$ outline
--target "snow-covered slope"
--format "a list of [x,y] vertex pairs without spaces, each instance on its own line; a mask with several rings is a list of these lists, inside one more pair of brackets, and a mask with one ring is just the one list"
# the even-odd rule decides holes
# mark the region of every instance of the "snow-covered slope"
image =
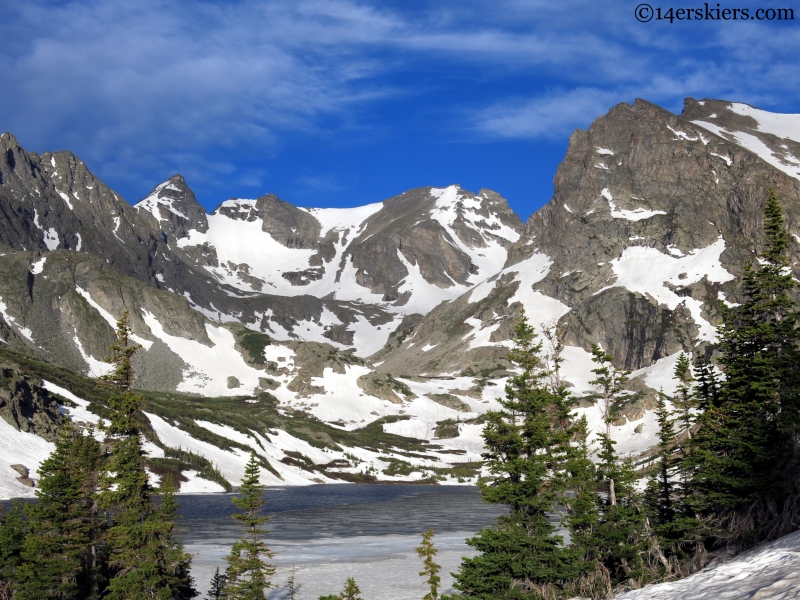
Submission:
[[764,111],[743,103],[729,103],[717,101],[700,101],[694,109],[692,116],[694,123],[752,152],[769,164],[796,179],[800,179],[800,114],[778,114]]
[[647,586],[639,590],[632,591],[616,596],[620,600],[783,600],[800,598],[800,531],[789,535],[723,562],[714,562],[700,572],[679,581]]

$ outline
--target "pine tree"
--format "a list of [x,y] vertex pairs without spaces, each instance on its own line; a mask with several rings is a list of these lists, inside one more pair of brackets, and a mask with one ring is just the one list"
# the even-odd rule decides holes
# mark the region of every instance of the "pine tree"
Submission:
[[116,389],[129,390],[133,384],[134,372],[131,363],[132,356],[142,347],[131,342],[132,330],[129,321],[129,313],[127,309],[116,323],[116,341],[109,349],[112,353],[103,360],[113,366],[113,370],[108,374],[103,376],[99,379]]
[[22,563],[18,569],[15,596],[17,600],[76,599],[96,598],[100,594],[99,567],[96,560],[103,523],[94,503],[97,490],[97,476],[103,456],[98,442],[90,435],[83,435],[68,423],[61,428],[54,452],[43,462],[39,470],[41,477],[36,493],[38,502],[27,507],[29,533],[25,539],[21,553]]
[[569,476],[567,488],[572,491],[572,496],[567,499],[568,514],[566,520],[572,543],[579,565],[578,571],[580,575],[567,587],[573,595],[595,598],[603,598],[611,596],[611,579],[594,542],[600,522],[600,498],[597,492],[596,467],[590,456],[588,441],[589,432],[586,417],[584,416],[575,423],[575,442],[566,470]]
[[696,382],[694,389],[694,394],[695,398],[694,403],[698,410],[702,413],[711,408],[717,407],[719,403],[720,383],[713,367],[708,361],[706,357],[701,355],[696,359],[694,370],[694,378]]
[[274,554],[261,539],[267,532],[258,526],[269,521],[269,517],[261,515],[264,504],[263,496],[265,487],[259,483],[260,467],[255,455],[251,453],[240,488],[240,498],[233,498],[233,502],[243,512],[231,515],[245,526],[245,535],[234,543],[226,560],[229,565],[226,571],[226,581],[224,589],[225,597],[231,600],[263,600],[266,591],[273,587],[269,579],[275,572],[275,567],[265,562],[265,558],[272,558]]
[[655,505],[652,506],[657,525],[664,525],[672,522],[676,513],[673,499],[675,488],[672,480],[675,474],[677,462],[674,456],[676,437],[672,416],[666,405],[666,397],[662,390],[657,397],[655,413],[659,427],[659,441],[657,447],[658,469],[652,480],[653,486],[656,491]]
[[351,577],[346,580],[344,589],[339,598],[342,600],[363,600],[360,595],[361,591],[356,583],[354,578]]
[[159,509],[153,498],[153,490],[149,483],[140,433],[139,416],[142,397],[130,390],[134,374],[129,361],[138,347],[129,344],[131,333],[127,311],[117,323],[118,342],[111,348],[115,369],[106,379],[107,383],[116,387],[117,391],[108,401],[112,411],[109,424],[105,429],[106,433],[115,438],[112,451],[102,483],[103,488],[99,498],[100,507],[106,511],[110,521],[105,537],[108,550],[108,563],[110,577],[104,597],[110,600],[156,599],[173,600],[196,597],[197,593],[193,588],[188,572],[190,557],[172,539],[175,514],[175,504],[170,491],[166,493],[164,510]]
[[297,570],[295,565],[292,565],[291,571],[289,576],[287,580],[287,600],[295,600],[296,593],[300,590],[301,586],[297,584],[296,580]]
[[174,598],[187,599],[200,595],[194,587],[194,581],[190,574],[191,555],[185,552],[182,542],[174,540],[173,533],[178,517],[178,503],[175,497],[176,488],[171,474],[167,474],[159,490],[161,501],[155,520],[160,527],[158,538],[160,544],[159,553],[163,555],[162,569]]
[[418,574],[421,576],[427,576],[426,584],[429,586],[430,591],[423,598],[423,600],[435,600],[439,597],[438,590],[440,586],[441,578],[437,575],[442,568],[434,560],[437,550],[433,544],[434,530],[432,526],[429,530],[422,535],[422,542],[420,546],[416,548],[417,555],[423,560],[424,570]]
[[598,345],[592,343],[592,361],[598,366],[592,370],[596,377],[589,383],[600,387],[605,432],[598,434],[602,451],[600,457],[604,459],[605,468],[603,472],[606,476],[609,489],[609,499],[611,506],[616,505],[616,481],[614,475],[618,469],[616,462],[616,454],[613,448],[616,442],[611,440],[611,428],[614,418],[613,411],[614,405],[620,398],[622,387],[628,380],[630,372],[619,369],[613,364],[613,357]]
[[596,344],[592,344],[592,360],[598,366],[592,370],[596,378],[590,382],[600,388],[600,392],[605,430],[597,434],[599,444],[597,472],[597,482],[609,491],[600,501],[598,525],[590,541],[598,560],[607,572],[612,585],[633,581],[638,585],[648,580],[644,556],[648,551],[648,537],[646,533],[646,516],[641,495],[635,489],[636,478],[633,467],[629,460],[621,460],[615,449],[616,443],[611,436],[611,426],[613,422],[615,405],[621,401],[622,386],[627,382],[630,373],[615,366],[611,355]]
[[677,409],[680,420],[687,437],[691,438],[691,429],[694,421],[692,411],[696,406],[696,397],[693,391],[692,384],[693,379],[689,357],[683,352],[681,352],[675,365],[674,377],[678,382],[676,391],[676,395],[673,401]]
[[568,458],[566,451],[573,434],[568,418],[568,393],[562,388],[555,394],[546,383],[549,374],[541,368],[541,344],[535,341],[536,334],[523,314],[514,331],[514,347],[508,358],[521,370],[520,374],[510,377],[506,386],[506,399],[501,401],[502,410],[488,412],[483,434],[486,450],[483,455],[486,466],[493,477],[491,483],[481,482],[481,495],[485,502],[509,506],[509,514],[499,517],[496,526],[484,529],[466,542],[480,553],[476,557],[465,559],[455,577],[455,587],[465,596],[485,599],[498,597],[521,598],[555,589],[576,575],[575,553],[563,544],[548,516],[564,496],[563,471]]
[[224,591],[224,587],[226,580],[225,574],[220,574],[218,566],[210,582],[210,588],[207,596],[207,600],[225,600]]
[[692,495],[689,501],[699,516],[712,524],[717,534],[740,546],[787,533],[796,516],[782,514],[786,509],[796,515],[798,510],[797,466],[798,394],[799,390],[797,308],[789,292],[796,286],[789,269],[788,242],[780,206],[774,192],[769,190],[764,221],[765,245],[760,255],[761,263],[757,269],[748,263],[743,272],[743,301],[741,305],[725,311],[719,332],[721,361],[725,374],[717,402],[701,415],[688,464],[692,471]]
[[22,561],[21,553],[27,530],[24,505],[21,501],[15,501],[9,510],[5,511],[0,510],[0,600],[11,600],[18,567]]

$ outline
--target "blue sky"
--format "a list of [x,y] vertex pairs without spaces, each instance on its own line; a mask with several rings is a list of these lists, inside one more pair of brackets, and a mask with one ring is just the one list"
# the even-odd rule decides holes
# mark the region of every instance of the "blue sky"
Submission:
[[[75,2],[0,0],[0,130],[13,132],[25,148],[39,152],[69,149],[82,158],[97,175],[133,204],[170,175],[181,172],[209,211],[229,197],[253,198],[268,191],[301,206],[352,206],[382,200],[414,187],[457,183],[472,191],[487,187],[507,197],[513,209],[524,218],[551,199],[553,177],[574,129],[584,128],[615,104],[641,97],[680,113],[684,96],[733,99],[778,112],[800,112],[800,6],[794,22],[637,22],[633,10],[641,1],[526,0],[459,1],[249,0],[216,2],[139,0],[135,4],[104,0]],[[792,7],[793,1],[739,0],[719,6]],[[703,7],[703,2],[675,0],[673,7]],[[665,11],[671,5],[652,0]]]

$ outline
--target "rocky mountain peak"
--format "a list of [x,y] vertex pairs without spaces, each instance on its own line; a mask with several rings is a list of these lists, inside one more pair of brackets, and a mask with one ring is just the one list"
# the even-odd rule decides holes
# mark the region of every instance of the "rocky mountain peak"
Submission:
[[158,228],[170,239],[179,239],[185,237],[192,228],[204,234],[208,229],[208,223],[205,210],[198,201],[194,193],[188,186],[182,175],[176,174],[154,188],[149,195],[135,205],[136,210],[143,215],[149,214],[156,220]]

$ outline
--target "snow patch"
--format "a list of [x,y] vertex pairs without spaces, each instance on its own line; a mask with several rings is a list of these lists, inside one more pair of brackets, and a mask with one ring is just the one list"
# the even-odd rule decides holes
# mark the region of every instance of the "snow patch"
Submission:
[[[183,380],[177,387],[177,391],[200,394],[207,396],[233,396],[251,392],[258,388],[258,378],[264,376],[264,372],[253,368],[246,364],[242,356],[235,348],[235,339],[232,333],[224,327],[215,327],[206,323],[206,332],[212,344],[211,348],[197,341],[167,334],[154,314],[142,309],[143,320],[150,330],[153,336],[161,340],[189,365],[183,372]],[[227,379],[232,376],[240,381],[242,387],[230,389],[227,386]]]
[[70,210],[74,210],[73,206],[67,194],[64,193],[60,191],[58,191],[58,193],[66,203],[70,209]]
[[31,269],[30,270],[32,274],[37,275],[42,273],[46,259],[46,257],[43,257],[31,265]]
[[637,221],[653,217],[661,214],[666,215],[665,211],[645,209],[641,207],[633,210],[625,210],[623,209],[617,210],[615,203],[613,201],[612,195],[608,188],[604,188],[600,194],[605,197],[609,205],[612,217],[618,219],[620,218],[632,221]]
[[382,202],[351,208],[328,208],[324,209],[314,208],[302,208],[300,209],[314,216],[321,225],[320,238],[324,238],[328,232],[332,230],[345,231],[350,230],[351,237],[356,237],[363,228],[367,219],[378,212],[384,207]]
[[57,249],[60,243],[58,234],[55,228],[50,228],[43,232],[43,240],[48,250],[52,251]]
[[82,343],[76,333],[72,338],[76,347],[84,360],[88,366],[88,376],[96,378],[101,377],[111,373],[114,369],[113,365],[97,359],[87,353],[84,349]]
[[725,249],[724,239],[720,236],[716,242],[705,248],[692,250],[686,256],[676,257],[662,253],[654,248],[638,246],[627,247],[621,256],[610,263],[617,280],[612,284],[595,293],[595,295],[614,287],[624,287],[630,291],[640,293],[649,297],[673,310],[682,303],[686,305],[699,329],[698,340],[713,341],[717,340],[716,329],[702,315],[702,301],[693,298],[679,296],[664,284],[683,287],[700,281],[705,277],[711,282],[722,283],[735,279],[720,263],[720,256]]
[[699,572],[681,580],[646,586],[641,589],[617,595],[618,600],[705,600],[759,598],[774,600],[786,600],[797,597],[800,589],[800,532],[795,532],[723,562],[715,562]]
[[30,488],[17,481],[19,474],[9,466],[13,464],[22,464],[30,470],[30,475],[35,481],[38,477],[38,471],[43,461],[55,450],[55,445],[34,434],[17,430],[16,428],[0,418],[0,473],[0,499],[8,499],[18,497],[35,497],[35,488]]

